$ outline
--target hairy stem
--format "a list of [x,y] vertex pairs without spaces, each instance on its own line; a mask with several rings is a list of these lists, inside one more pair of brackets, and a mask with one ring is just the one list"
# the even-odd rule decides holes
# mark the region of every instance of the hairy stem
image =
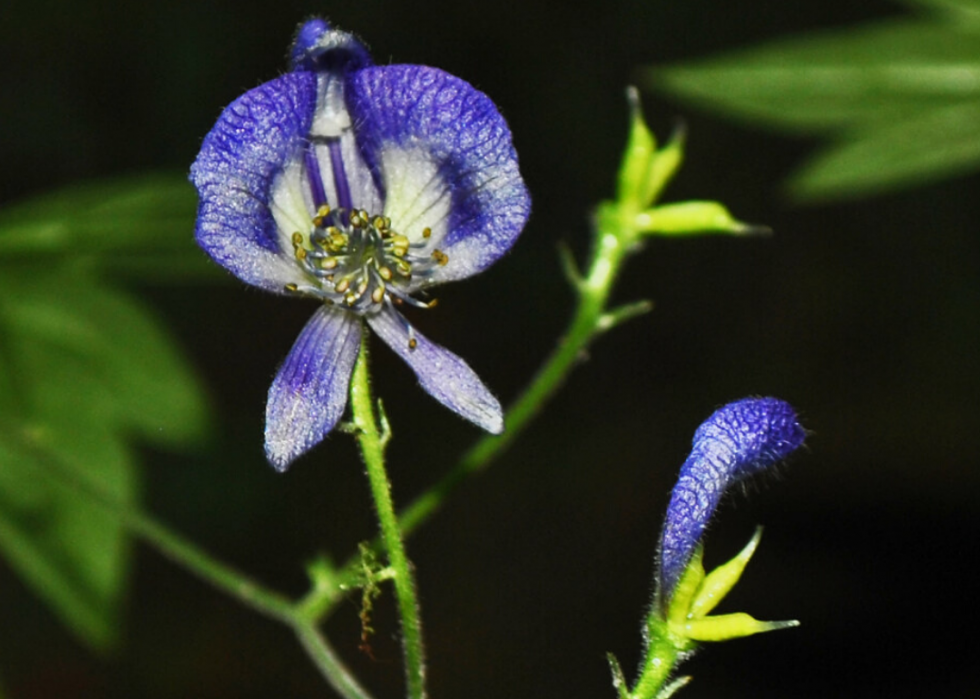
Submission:
[[371,393],[366,335],[355,367],[351,385],[351,403],[354,425],[357,431],[357,438],[365,465],[379,521],[381,543],[393,573],[393,579],[401,622],[403,647],[408,694],[411,699],[425,699],[425,671],[421,624],[413,571],[405,550],[402,530],[395,512],[384,461],[384,438],[379,428]]
[[[587,276],[573,280],[578,302],[573,318],[566,332],[524,393],[508,408],[505,418],[506,429],[502,435],[485,435],[469,450],[446,475],[401,511],[399,518],[403,535],[408,536],[432,516],[453,491],[472,475],[484,469],[516,440],[561,386],[575,364],[581,358],[592,341],[610,327],[606,306],[619,270],[635,243],[633,235],[607,231],[599,227],[596,231],[591,264]],[[341,591],[358,585],[361,563],[359,555],[354,555],[338,571],[338,579],[342,584],[326,592],[311,591],[308,602],[327,616],[345,593]],[[376,541],[371,545],[377,549],[382,542]],[[331,595],[324,601],[323,595]]]

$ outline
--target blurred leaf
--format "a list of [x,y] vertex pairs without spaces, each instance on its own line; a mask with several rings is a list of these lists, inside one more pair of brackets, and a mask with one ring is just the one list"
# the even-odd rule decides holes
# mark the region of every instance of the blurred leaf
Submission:
[[924,7],[946,15],[945,20],[952,21],[971,25],[969,28],[974,29],[980,28],[980,1],[976,0],[901,0],[906,4],[913,6]]
[[[133,501],[135,486],[132,460],[118,437],[77,416],[50,416],[19,424],[5,418],[0,437],[0,547],[13,568],[23,577],[81,639],[98,648],[106,648],[115,641],[119,609],[125,584],[130,544],[120,521],[80,494],[51,471],[52,464],[93,482],[121,500]],[[36,448],[25,448],[26,441],[33,442]]]
[[[793,179],[792,192],[803,199],[855,196],[975,168],[980,161],[980,131],[963,122],[980,107],[980,25],[947,21],[953,12],[980,11],[977,3],[930,1],[945,10],[919,19],[891,20],[868,26],[781,41],[703,61],[646,70],[646,84],[708,108],[794,133],[829,132],[838,140]],[[921,143],[908,143],[912,137],[924,139]]]
[[79,480],[123,503],[135,503],[136,478],[134,461],[124,438],[130,432],[161,445],[181,445],[202,436],[207,413],[195,377],[158,323],[133,299],[100,283],[89,274],[23,268],[5,272],[0,278],[0,549],[24,578],[82,639],[100,648],[112,642],[127,571],[129,542],[120,522],[71,486]]
[[980,162],[980,100],[921,113],[899,122],[885,124],[849,133],[835,148],[826,150],[813,159],[788,182],[791,193],[810,200],[829,199],[841,196],[845,188],[851,196],[882,191],[897,186],[917,184],[942,175],[971,170]]
[[193,236],[197,197],[192,186],[182,174],[151,174],[122,179],[75,185],[10,206],[0,208],[0,263],[53,260],[75,267],[115,271],[145,279],[168,280],[191,278],[223,277],[194,243]]
[[142,437],[163,445],[184,443],[202,437],[206,412],[195,377],[169,337],[144,307],[130,297],[87,280],[32,276],[10,284],[0,283],[5,300],[0,302],[2,317],[9,333],[24,347],[16,360],[23,375],[32,377],[31,394],[39,403],[56,404],[79,400],[103,420],[137,430]]
[[965,98],[980,99],[980,37],[953,29],[945,25],[914,21],[892,21],[871,27],[780,41],[706,61],[647,70],[648,84],[713,109],[789,131],[804,132],[850,125],[870,120],[888,121],[926,106],[951,104]]

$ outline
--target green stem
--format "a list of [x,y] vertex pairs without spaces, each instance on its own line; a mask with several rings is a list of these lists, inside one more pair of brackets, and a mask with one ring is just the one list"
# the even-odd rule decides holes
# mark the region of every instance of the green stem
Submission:
[[49,454],[27,434],[19,430],[4,430],[6,436],[12,437],[33,454],[48,474],[62,481],[87,499],[115,516],[129,532],[140,538],[174,563],[256,612],[286,625],[293,629],[305,650],[324,678],[344,699],[372,699],[370,694],[360,686],[317,628],[317,621],[304,614],[303,602],[295,602],[255,581],[243,573],[221,562],[137,508],[121,500],[90,479],[81,477]]
[[381,531],[381,540],[391,568],[401,622],[408,694],[411,699],[425,699],[425,673],[421,623],[413,573],[405,550],[402,531],[396,515],[384,462],[384,440],[377,423],[371,391],[368,364],[367,338],[365,333],[351,383],[351,401],[353,420],[375,503]]
[[668,633],[665,622],[657,626],[649,628],[650,639],[645,655],[639,678],[629,695],[631,699],[655,699],[660,693],[680,660],[681,648],[686,644],[680,643]]
[[291,627],[309,657],[326,681],[345,699],[371,699],[371,695],[360,686],[352,674],[317,628],[317,621],[304,617],[302,606],[257,583],[244,574],[220,562],[153,520],[133,510],[119,512],[128,528],[172,561],[238,601],[263,615],[279,621]]
[[316,627],[315,623],[307,621],[299,621],[294,626],[294,630],[303,648],[331,686],[346,699],[372,699],[371,695],[359,684],[338,656],[330,644]]
[[[565,334],[526,390],[506,411],[506,430],[501,436],[486,435],[475,444],[445,476],[401,511],[399,518],[403,535],[409,535],[434,514],[451,493],[472,475],[482,470],[505,451],[523,431],[560,387],[574,364],[580,360],[590,343],[612,325],[606,307],[614,282],[625,259],[634,246],[633,233],[612,232],[599,227],[596,232],[591,265],[587,277],[572,280],[579,300],[574,316]],[[354,555],[338,570],[338,580],[342,583],[328,592],[311,591],[307,603],[327,616],[344,594],[343,590],[359,586],[361,565],[360,556]],[[380,542],[376,541],[372,544],[376,549]]]
[[506,429],[500,436],[487,435],[480,439],[439,482],[405,508],[401,514],[402,525],[406,534],[411,533],[434,513],[451,492],[471,475],[482,470],[512,444],[561,386],[574,364],[581,359],[588,345],[606,329],[604,321],[608,297],[628,249],[618,236],[598,230],[596,238],[593,259],[588,276],[576,282],[575,286],[579,299],[575,314],[564,336],[523,394],[506,411]]
[[292,624],[294,619],[294,603],[278,593],[263,586],[239,571],[218,561],[180,536],[138,511],[129,509],[117,511],[127,528],[155,548],[164,556],[222,592],[261,614],[286,624]]

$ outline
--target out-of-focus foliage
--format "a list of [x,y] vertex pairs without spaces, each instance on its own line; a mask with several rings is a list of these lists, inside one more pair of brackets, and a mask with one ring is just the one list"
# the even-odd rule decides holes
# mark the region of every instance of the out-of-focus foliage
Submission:
[[36,262],[60,269],[110,271],[151,281],[172,281],[210,275],[218,270],[193,244],[192,235],[196,210],[196,194],[184,174],[152,174],[117,180],[71,186],[0,210],[0,258],[5,270],[10,263]]
[[160,279],[181,279],[208,268],[197,263],[192,238],[195,199],[183,176],[156,176],[66,189],[10,208],[0,215],[0,553],[82,639],[100,648],[111,644],[126,578],[129,542],[119,519],[78,491],[79,483],[122,503],[135,505],[139,480],[130,438],[166,447],[186,445],[202,438],[206,421],[205,405],[197,380],[173,342],[147,308],[106,280],[108,270]]
[[645,70],[645,84],[712,110],[725,112],[753,124],[761,124],[789,132],[829,134],[833,141],[793,175],[787,184],[790,194],[803,201],[859,197],[976,169],[980,162],[980,0],[915,0],[916,15],[843,30],[778,41],[710,59]]

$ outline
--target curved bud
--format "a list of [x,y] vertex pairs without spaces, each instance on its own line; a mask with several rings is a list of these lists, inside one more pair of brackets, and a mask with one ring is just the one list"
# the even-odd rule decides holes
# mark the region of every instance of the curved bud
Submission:
[[725,491],[734,483],[766,469],[789,455],[803,443],[806,434],[790,404],[775,398],[748,398],[728,404],[716,411],[695,433],[691,453],[683,465],[668,508],[661,539],[658,587],[661,605],[665,608],[698,546],[705,528]]

